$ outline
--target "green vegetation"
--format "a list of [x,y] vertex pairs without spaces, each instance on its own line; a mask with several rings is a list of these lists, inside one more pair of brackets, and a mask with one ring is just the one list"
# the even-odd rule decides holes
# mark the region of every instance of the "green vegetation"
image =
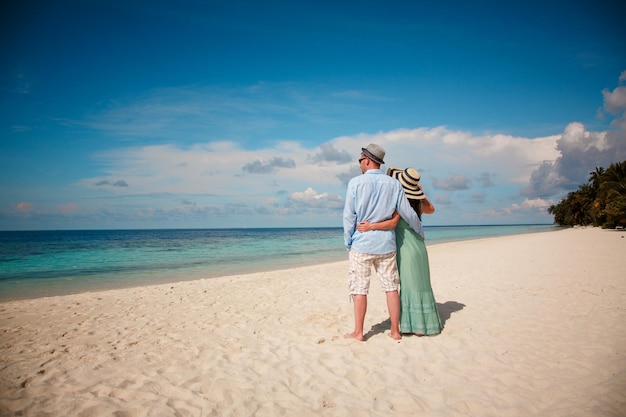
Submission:
[[548,212],[554,216],[554,223],[567,226],[584,225],[600,226],[604,228],[614,228],[618,226],[626,226],[626,161],[611,164],[607,169],[596,167],[595,171],[590,173],[589,183],[580,186],[578,190],[570,192],[565,199],[561,200],[558,204],[549,207]]

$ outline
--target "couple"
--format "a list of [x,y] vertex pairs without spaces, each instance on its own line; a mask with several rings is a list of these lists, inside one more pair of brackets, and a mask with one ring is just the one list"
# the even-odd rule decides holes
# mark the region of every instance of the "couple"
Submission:
[[412,168],[402,170],[390,168],[385,176],[379,168],[384,162],[385,150],[376,144],[363,148],[359,163],[363,175],[353,178],[348,185],[343,216],[344,240],[349,253],[349,289],[354,305],[355,330],[346,337],[364,341],[363,331],[372,265],[380,278],[382,288],[385,292],[391,323],[391,338],[400,340],[403,332],[419,335],[432,335],[440,333],[442,327],[431,286],[428,259],[420,217],[422,212],[433,213],[435,208],[425,198],[419,183],[419,174]]

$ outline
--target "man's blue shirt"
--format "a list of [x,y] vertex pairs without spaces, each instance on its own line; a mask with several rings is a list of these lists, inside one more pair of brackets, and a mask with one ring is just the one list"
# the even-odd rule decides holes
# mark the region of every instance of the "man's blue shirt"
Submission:
[[367,221],[373,223],[390,219],[395,211],[423,238],[423,227],[417,215],[408,202],[401,184],[395,179],[382,173],[380,169],[370,169],[362,175],[353,178],[348,184],[343,215],[344,241],[347,249],[351,248],[358,252],[372,254],[384,254],[396,251],[395,230],[375,230],[362,233],[356,230],[358,222]]

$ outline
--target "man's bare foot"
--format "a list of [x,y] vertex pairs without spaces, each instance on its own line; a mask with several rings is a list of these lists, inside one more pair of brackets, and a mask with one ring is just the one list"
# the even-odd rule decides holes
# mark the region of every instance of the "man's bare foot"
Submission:
[[355,333],[357,332],[353,332],[344,335],[344,338],[349,339],[351,338],[359,341],[363,341],[365,340],[363,336],[364,335],[359,335]]

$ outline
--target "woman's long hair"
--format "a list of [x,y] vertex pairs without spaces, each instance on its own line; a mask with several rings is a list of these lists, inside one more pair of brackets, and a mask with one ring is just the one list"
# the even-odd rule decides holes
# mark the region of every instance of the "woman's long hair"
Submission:
[[414,210],[418,216],[421,221],[422,209],[422,200],[412,199],[408,199],[409,202],[411,206]]

